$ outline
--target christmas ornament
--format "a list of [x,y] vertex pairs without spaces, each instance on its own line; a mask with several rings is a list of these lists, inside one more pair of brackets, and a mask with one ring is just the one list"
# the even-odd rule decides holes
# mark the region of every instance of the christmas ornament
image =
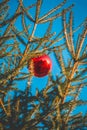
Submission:
[[51,71],[52,67],[52,62],[50,58],[47,54],[43,54],[43,55],[36,56],[30,59],[29,65],[29,69],[32,74],[37,77],[41,77],[45,76]]

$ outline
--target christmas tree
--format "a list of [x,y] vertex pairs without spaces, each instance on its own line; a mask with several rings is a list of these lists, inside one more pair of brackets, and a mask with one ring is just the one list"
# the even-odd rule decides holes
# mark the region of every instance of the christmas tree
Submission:
[[[83,88],[87,86],[87,45],[86,41],[87,37],[87,18],[79,25],[75,28],[73,27],[74,15],[72,9],[74,5],[73,4],[68,6],[68,2],[66,0],[58,2],[58,5],[50,9],[49,7],[45,11],[46,1],[38,0],[30,1],[24,0],[18,0],[13,2],[13,5],[9,4],[11,0],[4,0],[0,2],[0,130],[87,130],[87,112],[83,113],[81,108],[79,112],[79,106],[84,106],[86,109],[87,100],[84,100],[79,96],[83,89]],[[11,13],[11,6],[14,6],[15,11]],[[59,30],[55,32],[53,28],[58,28]],[[45,87],[39,82],[45,82]],[[35,82],[35,78],[36,78],[39,83]],[[33,90],[36,85],[35,92]],[[77,114],[74,110],[78,110]],[[41,85],[39,90],[38,85]],[[55,65],[54,62],[54,58],[55,60]]]

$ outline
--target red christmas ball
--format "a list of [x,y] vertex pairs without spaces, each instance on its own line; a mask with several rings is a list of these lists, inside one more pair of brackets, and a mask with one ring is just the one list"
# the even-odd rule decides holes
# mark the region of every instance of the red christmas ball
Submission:
[[41,77],[45,76],[51,71],[52,67],[52,62],[49,56],[45,54],[39,56],[37,56],[30,59],[29,68],[30,72],[35,76],[37,77]]

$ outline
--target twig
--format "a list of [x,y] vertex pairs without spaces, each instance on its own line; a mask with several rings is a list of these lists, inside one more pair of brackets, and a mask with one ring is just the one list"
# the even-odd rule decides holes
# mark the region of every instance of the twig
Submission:
[[76,71],[79,64],[79,62],[75,62],[74,66],[73,66],[70,76],[69,74],[69,79],[67,83],[67,84],[64,95],[63,96],[62,103],[64,103],[64,101],[68,93],[68,91],[70,87],[71,81]]
[[[66,117],[65,121],[66,125],[69,119],[69,116],[72,110],[74,104],[72,103],[70,107]],[[83,85],[81,84],[79,87],[77,92],[73,100],[74,100],[74,103],[76,101],[80,92],[80,88],[81,89]]]
[[1,99],[0,98],[0,103],[6,115],[9,116],[9,114],[4,106],[4,105]]

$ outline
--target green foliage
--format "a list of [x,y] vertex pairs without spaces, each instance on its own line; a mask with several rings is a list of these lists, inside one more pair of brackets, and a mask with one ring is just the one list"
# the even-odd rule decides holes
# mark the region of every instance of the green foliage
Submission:
[[[0,34],[0,130],[37,130],[41,129],[48,130],[50,129],[55,130],[66,130],[87,129],[87,114],[83,115],[81,112],[77,114],[73,114],[73,110],[77,107],[82,105],[86,106],[87,102],[82,100],[78,98],[82,88],[87,86],[87,49],[85,41],[87,33],[87,19],[80,25],[76,29],[72,30],[73,21],[71,8],[72,9],[73,5],[64,9],[58,13],[54,13],[58,10],[63,7],[64,4],[66,4],[66,0],[62,2],[52,10],[40,17],[41,6],[42,4],[42,0],[37,0],[37,2],[32,4],[27,7],[24,6],[23,1],[19,0],[19,4],[15,13],[12,17],[8,18],[8,14],[9,7],[8,0],[4,0],[4,1],[0,3],[0,29],[1,27]],[[57,62],[60,66],[61,73],[55,78],[49,73],[49,78],[45,88],[41,91],[37,90],[35,95],[32,95],[31,90],[31,81],[32,77],[31,73],[22,72],[21,70],[25,67],[28,67],[29,59],[35,56],[35,55],[39,55],[45,53],[49,54],[53,52]],[[61,16],[63,25],[62,31],[58,34],[51,32],[53,25],[55,19],[59,18]],[[44,24],[49,23],[48,27],[46,31],[42,37],[38,36],[35,36],[35,32],[39,24]],[[26,79],[30,81],[26,87],[24,91],[22,91],[15,87],[19,81],[23,80]],[[74,42],[73,35],[81,28],[83,27],[82,34],[78,34],[78,37],[76,43]],[[18,27],[15,25],[16,21],[20,16],[22,27],[21,32]],[[29,10],[35,7],[35,17],[31,16]],[[26,25],[26,17],[32,24],[33,28],[30,34],[31,25]],[[11,90],[14,93],[12,97],[9,97],[8,94]],[[66,51],[69,57],[67,59],[64,55],[64,51]],[[58,44],[61,40],[65,41],[62,45]],[[67,24],[67,22],[67,11],[69,14],[69,19]],[[67,64],[65,63],[65,59],[67,60]],[[69,95],[70,100],[67,100]],[[83,45],[85,47],[83,50]]]

